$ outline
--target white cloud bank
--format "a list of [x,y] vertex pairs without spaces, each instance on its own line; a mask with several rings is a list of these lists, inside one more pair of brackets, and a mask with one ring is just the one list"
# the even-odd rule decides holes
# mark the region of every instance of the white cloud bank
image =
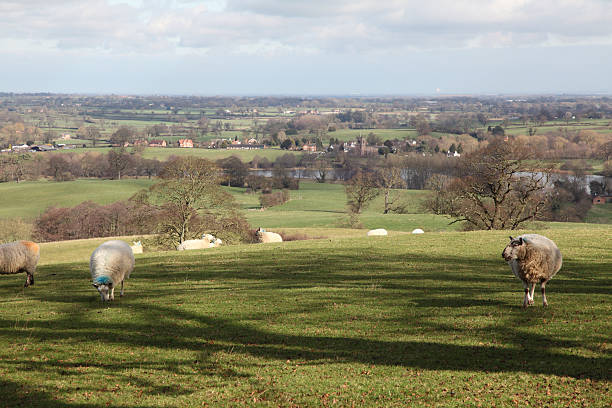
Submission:
[[612,45],[612,2],[605,0],[434,0],[426,2],[409,0],[317,0],[301,1],[279,0],[222,0],[200,1],[174,0],[52,0],[0,0],[0,49],[12,53],[88,54],[168,56],[189,54],[216,56],[231,55],[292,56],[357,54],[376,55],[393,55],[418,50],[570,46],[575,45]]

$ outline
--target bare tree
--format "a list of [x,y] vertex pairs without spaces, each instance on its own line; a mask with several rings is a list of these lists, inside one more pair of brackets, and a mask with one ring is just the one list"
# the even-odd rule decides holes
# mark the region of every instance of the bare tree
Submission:
[[127,169],[130,165],[132,160],[130,154],[127,153],[123,147],[119,149],[112,149],[107,153],[107,158],[109,165],[110,170],[113,178],[121,179],[122,172]]
[[377,169],[376,173],[378,180],[378,184],[384,196],[384,208],[383,213],[386,214],[393,211],[398,202],[398,197],[393,194],[393,189],[400,188],[405,188],[406,183],[402,176],[403,168],[401,159],[395,156],[391,156],[384,160],[381,166]]
[[351,179],[346,182],[345,186],[345,190],[347,197],[347,203],[349,212],[353,214],[360,214],[371,202],[375,198],[379,195],[378,183],[374,174],[358,171]]
[[212,162],[205,159],[188,156],[170,160],[160,174],[161,181],[150,188],[155,202],[159,203],[161,209],[164,216],[160,217],[161,222],[160,227],[161,232],[166,234],[176,243],[181,243],[186,240],[198,236],[205,231],[206,225],[202,218],[219,216],[225,213],[233,211],[236,207],[233,197],[219,187],[219,183],[221,176],[221,170]]
[[443,202],[438,208],[443,208],[446,213],[456,218],[454,222],[466,220],[468,229],[516,229],[524,223],[541,215],[545,209],[548,198],[545,192],[547,173],[535,164],[528,165],[526,161],[535,159],[532,152],[519,142],[514,141],[506,142],[501,139],[496,139],[484,148],[469,154],[460,160],[458,168],[458,176],[448,186],[448,190],[435,192],[437,200],[429,200],[438,203]]

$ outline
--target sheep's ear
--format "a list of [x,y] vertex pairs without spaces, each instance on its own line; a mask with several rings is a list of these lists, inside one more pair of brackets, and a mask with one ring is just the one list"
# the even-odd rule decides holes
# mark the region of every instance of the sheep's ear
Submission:
[[519,243],[521,246],[524,242],[524,240],[521,236],[519,239]]
[[97,289],[99,286],[98,284],[94,283],[92,283],[92,286]]
[[512,241],[515,239],[511,236],[509,236],[511,242]]

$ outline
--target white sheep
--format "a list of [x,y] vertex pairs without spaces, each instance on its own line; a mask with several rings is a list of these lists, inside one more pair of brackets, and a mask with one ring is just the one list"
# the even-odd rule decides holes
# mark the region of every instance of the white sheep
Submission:
[[425,232],[422,230],[423,229],[417,228],[415,229],[410,233],[415,234],[422,234]]
[[534,304],[533,297],[536,284],[540,282],[542,296],[543,306],[548,306],[545,291],[546,284],[560,269],[562,265],[562,256],[560,251],[554,242],[546,237],[536,234],[525,234],[516,238],[510,237],[510,242],[505,248],[502,253],[502,257],[507,261],[516,277],[523,281],[525,296],[524,295],[523,307]]
[[34,274],[40,255],[39,247],[36,243],[29,241],[15,241],[17,242],[8,243],[0,245],[0,274],[14,274],[26,272],[26,280],[24,288],[34,284]]
[[182,243],[177,246],[177,250],[180,251],[187,250],[202,249],[209,248],[210,246],[210,241],[205,237],[202,239],[195,239],[183,241]]
[[128,244],[123,241],[115,240],[104,242],[93,251],[90,260],[90,270],[93,283],[92,284],[100,293],[102,301],[114,300],[114,290],[118,283],[121,283],[121,288],[120,295],[123,296],[124,292],[124,280],[129,277],[134,268],[135,260],[132,250]]
[[203,234],[202,239],[208,239],[210,248],[214,247],[218,247],[222,244],[222,240],[218,238],[217,238],[211,234]]
[[367,232],[367,236],[384,236],[388,235],[388,234],[386,230],[381,228],[382,229],[374,229]]
[[130,246],[134,254],[142,254],[143,252],[143,247],[141,243],[141,241],[133,241],[133,245]]
[[270,243],[283,242],[281,235],[277,233],[265,231],[264,229],[260,227],[256,231],[256,235],[260,242],[263,243]]

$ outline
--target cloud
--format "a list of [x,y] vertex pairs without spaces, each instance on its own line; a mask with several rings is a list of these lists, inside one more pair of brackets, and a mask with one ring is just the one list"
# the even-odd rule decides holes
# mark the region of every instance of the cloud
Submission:
[[219,0],[201,1],[179,0],[90,0],[86,1],[72,0],[0,0],[0,45],[7,51],[105,54],[120,55],[184,55],[188,53],[214,55],[281,55],[290,56],[351,54],[392,55],[421,50],[529,47],[550,47],[574,45],[612,44],[612,7],[608,0],[435,0],[426,2],[411,0],[309,0]]

